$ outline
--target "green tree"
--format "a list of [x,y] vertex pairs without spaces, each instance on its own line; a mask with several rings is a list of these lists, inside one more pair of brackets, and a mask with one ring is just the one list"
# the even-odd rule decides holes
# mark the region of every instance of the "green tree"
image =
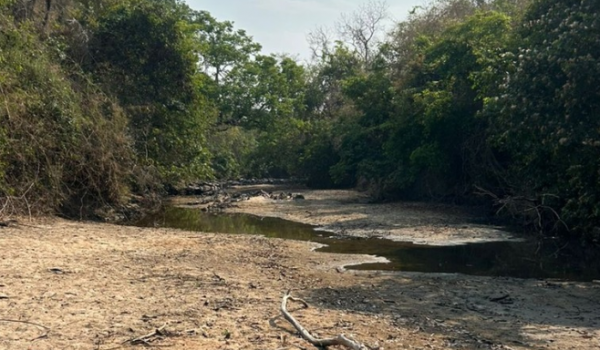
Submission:
[[220,22],[213,17],[206,11],[197,12],[194,22],[199,24],[198,31],[198,35],[201,43],[199,50],[202,60],[201,64],[206,74],[211,76],[218,86],[231,70],[249,61],[253,56],[259,52],[261,48],[260,44],[254,42],[252,38],[242,29],[235,30],[233,22],[229,21]]
[[344,79],[343,84],[344,95],[351,100],[356,111],[339,118],[338,123],[340,130],[344,130],[339,147],[340,161],[330,170],[335,181],[340,184],[367,183],[377,197],[382,197],[381,179],[388,173],[388,159],[383,151],[383,145],[388,135],[388,129],[386,123],[395,111],[394,100],[394,91],[390,77],[388,67],[381,55],[374,58],[369,70]]
[[[36,19],[15,21],[5,6],[13,5],[4,1],[0,6],[0,89],[3,107],[0,113],[0,195],[1,215],[43,212],[58,213],[75,217],[95,215],[97,209],[109,206],[121,206],[129,199],[134,155],[127,132],[127,117],[115,101],[100,90],[79,67],[70,64],[65,66],[53,39],[40,34]],[[61,23],[52,21],[53,28],[60,28]]]
[[230,108],[232,114],[240,116],[244,125],[265,130],[277,119],[295,117],[302,112],[305,86],[305,73],[303,67],[287,56],[280,59],[274,56],[257,55],[255,59],[238,68],[231,73],[227,92],[228,100],[225,108]]
[[497,142],[512,156],[507,166],[513,175],[514,193],[528,197],[538,215],[536,222],[543,224],[539,228],[564,230],[568,227],[572,232],[590,235],[600,233],[600,144],[598,111],[600,111],[599,87],[600,67],[600,2],[587,0],[536,1],[526,15],[520,32],[521,38],[520,48],[511,58],[515,63],[514,68],[506,78],[503,89],[489,106],[491,113],[499,113]]
[[207,91],[209,98],[216,103],[219,111],[217,123],[222,124],[239,124],[242,116],[237,108],[232,105],[232,100],[238,99],[238,93],[248,94],[249,85],[241,86],[235,85],[246,82],[239,76],[246,73],[247,66],[258,53],[262,47],[257,43],[243,30],[234,28],[234,23],[229,21],[219,21],[205,11],[196,13],[194,20],[198,25],[196,34],[199,40],[199,48],[200,65],[203,72],[212,78],[212,86]]
[[412,110],[418,114],[411,118],[410,127],[419,129],[419,141],[410,152],[407,162],[412,165],[411,173],[416,174],[430,183],[424,185],[431,189],[436,187],[440,194],[465,195],[471,191],[471,185],[479,180],[494,160],[492,152],[487,148],[487,120],[480,115],[485,99],[495,93],[505,71],[503,56],[509,46],[511,29],[509,17],[497,12],[479,12],[459,24],[450,27],[436,41],[424,39],[423,64],[421,70],[415,77],[414,82],[420,83],[416,92],[411,97]]
[[[238,140],[230,139],[228,143],[249,145],[250,149],[238,149],[237,153],[245,154],[244,160],[230,154],[228,150],[214,149],[216,159],[238,159],[228,164],[232,167],[227,172],[231,174],[242,174],[260,176],[268,174],[276,165],[278,174],[285,175],[295,161],[293,157],[281,157],[278,148],[291,148],[296,142],[291,135],[296,131],[291,129],[300,124],[293,122],[304,114],[305,69],[289,57],[256,55],[253,59],[232,69],[223,82],[220,114],[229,116],[229,122],[220,122],[215,125],[215,131],[224,137],[228,135]],[[225,164],[220,160],[220,169]],[[242,136],[247,139],[240,143]]]
[[131,125],[138,153],[146,165],[156,165],[162,174],[173,180],[180,177],[205,177],[210,175],[209,155],[205,146],[205,134],[214,109],[202,93],[208,83],[208,77],[197,70],[199,39],[196,34],[199,27],[194,21],[197,14],[181,2],[172,0],[132,1],[111,6],[99,17],[97,26],[94,30],[92,48],[93,70],[102,81],[121,101],[131,118]]
[[348,151],[346,136],[349,131],[355,129],[356,121],[359,114],[351,100],[344,91],[347,81],[358,76],[362,70],[363,64],[357,54],[341,42],[337,42],[333,48],[324,47],[320,48],[319,58],[308,71],[304,103],[306,110],[304,119],[309,122],[302,147],[300,162],[297,170],[300,175],[307,178],[311,186],[320,187],[335,185],[342,186],[347,186],[355,183],[355,163],[346,157],[340,159],[340,152]]
[[393,46],[383,46],[368,70],[344,79],[344,94],[359,112],[360,116],[344,120],[342,142],[339,148],[340,162],[332,168],[332,173],[339,182],[351,179],[356,183],[367,183],[378,197],[400,194],[416,197],[432,196],[436,197],[468,195],[480,172],[483,158],[493,157],[487,145],[487,121],[479,115],[486,97],[490,95],[503,77],[503,54],[508,46],[511,30],[509,17],[496,12],[482,12],[466,18],[463,22],[448,27],[444,33],[418,37],[412,47],[412,61],[402,75],[396,74]]

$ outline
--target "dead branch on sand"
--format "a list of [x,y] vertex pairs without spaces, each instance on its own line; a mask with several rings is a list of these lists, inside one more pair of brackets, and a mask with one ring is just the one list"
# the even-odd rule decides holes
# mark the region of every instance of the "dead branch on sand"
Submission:
[[318,339],[311,335],[309,331],[304,328],[287,310],[287,301],[290,300],[302,303],[306,309],[310,306],[302,299],[295,298],[290,295],[290,290],[283,297],[281,305],[281,311],[285,319],[293,325],[303,338],[315,346],[324,348],[325,347],[336,345],[340,345],[352,350],[367,350],[368,348],[364,345],[348,338],[341,334],[334,338]]
[[166,324],[145,335],[136,338],[130,339],[122,343],[129,343],[133,345],[140,344],[149,345],[150,342],[157,338],[162,338],[167,336],[170,334],[165,329],[167,325]]

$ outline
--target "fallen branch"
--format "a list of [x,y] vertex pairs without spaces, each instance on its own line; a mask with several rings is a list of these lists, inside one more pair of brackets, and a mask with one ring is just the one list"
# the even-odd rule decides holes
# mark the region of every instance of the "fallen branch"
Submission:
[[308,309],[308,305],[304,300],[295,298],[290,295],[290,290],[284,296],[281,305],[281,311],[285,319],[293,325],[303,338],[312,344],[317,347],[325,347],[337,345],[340,345],[352,350],[367,350],[368,348],[364,345],[348,338],[341,334],[334,338],[318,339],[311,335],[309,331],[304,328],[287,310],[287,301],[290,300],[302,303]]
[[166,324],[156,329],[152,332],[142,336],[124,341],[123,344],[125,343],[129,343],[133,345],[138,344],[142,344],[147,345],[155,338],[168,336],[168,335],[165,329],[166,328]]

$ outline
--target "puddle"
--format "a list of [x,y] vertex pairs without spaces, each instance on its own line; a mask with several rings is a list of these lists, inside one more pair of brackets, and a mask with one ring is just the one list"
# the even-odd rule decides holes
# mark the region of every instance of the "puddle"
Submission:
[[455,246],[430,246],[372,238],[339,237],[327,232],[315,230],[314,226],[289,221],[277,218],[255,216],[244,214],[207,214],[196,209],[168,207],[161,212],[148,217],[133,225],[144,227],[165,227],[204,232],[263,235],[269,237],[317,242],[328,245],[316,251],[351,254],[368,254],[388,258],[389,263],[364,264],[348,267],[349,269],[399,271],[455,273],[490,276],[506,276],[522,278],[551,278],[578,281],[590,281],[600,279],[600,260],[598,254],[594,256],[573,249],[576,244],[559,243],[555,240],[512,242],[500,242],[478,243]]

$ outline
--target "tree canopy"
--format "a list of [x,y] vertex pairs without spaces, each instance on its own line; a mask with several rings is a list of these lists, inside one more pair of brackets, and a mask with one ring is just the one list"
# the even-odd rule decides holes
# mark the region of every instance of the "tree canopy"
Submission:
[[251,35],[230,21],[217,19],[206,11],[193,10],[180,0],[53,0],[48,2],[0,0],[0,89],[5,101],[0,113],[0,197],[6,203],[29,203],[33,193],[41,193],[38,206],[71,213],[77,207],[96,208],[124,204],[134,196],[195,180],[271,176],[296,176],[316,187],[355,186],[369,191],[377,199],[418,199],[485,205],[538,232],[571,234],[592,241],[600,239],[600,83],[600,4],[591,0],[436,0],[412,10],[406,20],[386,29],[382,26],[388,16],[385,3],[373,1],[332,23],[331,29],[319,28],[309,34],[314,60],[302,64],[291,56],[266,54]]

